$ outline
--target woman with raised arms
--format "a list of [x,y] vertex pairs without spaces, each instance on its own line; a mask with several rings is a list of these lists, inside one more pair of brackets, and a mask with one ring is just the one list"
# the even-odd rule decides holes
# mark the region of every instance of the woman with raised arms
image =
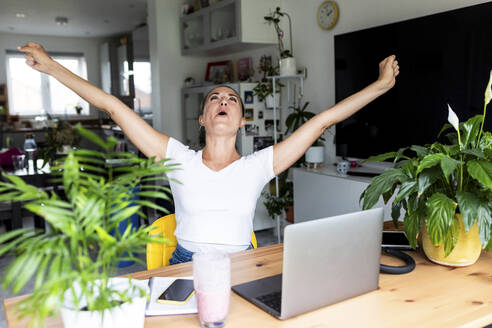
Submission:
[[180,169],[167,174],[181,183],[170,182],[175,203],[177,227],[174,233],[179,243],[169,263],[173,264],[189,261],[194,252],[212,250],[234,252],[249,249],[256,203],[265,184],[294,164],[327,128],[347,118],[393,87],[400,69],[394,55],[387,57],[379,65],[379,76],[377,80],[362,90],[316,115],[281,142],[247,156],[241,156],[235,148],[237,132],[245,123],[243,104],[237,92],[229,87],[219,86],[209,92],[202,103],[199,123],[206,131],[206,146],[201,150],[196,152],[164,133],[155,130],[121,101],[74,74],[51,58],[41,45],[30,42],[17,49],[25,54],[26,63],[34,69],[53,77],[94,106],[109,114],[135,146],[145,155],[156,159],[171,158],[173,162],[180,163]]

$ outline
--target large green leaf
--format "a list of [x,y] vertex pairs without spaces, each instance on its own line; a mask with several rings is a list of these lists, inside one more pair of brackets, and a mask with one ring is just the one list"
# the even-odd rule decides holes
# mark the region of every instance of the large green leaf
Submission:
[[472,160],[467,163],[467,170],[470,175],[488,188],[492,190],[492,163],[487,161],[479,160]]
[[429,154],[429,149],[426,147],[417,145],[413,145],[409,148],[418,154],[419,157],[424,157]]
[[481,202],[477,210],[477,220],[479,231],[480,238],[481,242],[484,247],[488,244],[491,236],[492,214],[490,208],[486,202]]
[[362,162],[380,162],[388,159],[393,158],[396,156],[396,152],[389,152],[387,153],[381,154],[373,156],[371,156],[367,159]]
[[426,224],[430,239],[434,245],[442,244],[448,231],[452,224],[453,217],[455,216],[456,203],[445,195],[439,192],[435,193],[428,199],[426,204],[427,208],[427,215]]
[[423,217],[420,212],[416,211],[410,214],[406,213],[404,220],[404,228],[406,235],[407,239],[408,239],[410,244],[413,249],[416,249],[417,245],[417,238],[420,228]]
[[418,196],[420,197],[434,182],[438,180],[441,175],[441,171],[440,168],[436,167],[431,167],[433,168],[425,169],[418,177]]
[[463,127],[462,142],[463,148],[467,148],[469,144],[470,145],[475,148],[476,140],[477,138],[479,133],[482,120],[482,115],[477,115],[464,122],[462,126]]
[[484,151],[480,150],[482,149],[473,148],[471,149],[465,149],[460,152],[461,153],[467,155],[471,155],[480,159],[485,159],[486,157]]
[[446,235],[444,239],[444,256],[447,257],[452,251],[456,245],[456,244],[458,240],[460,229],[460,223],[458,218],[455,214],[452,218],[452,220],[451,225],[447,231]]
[[484,132],[483,131],[479,144],[479,148],[485,152],[490,151],[492,147],[492,133],[491,133],[488,131]]
[[364,195],[363,209],[370,209],[377,203],[379,199],[382,194],[388,192],[392,188],[395,183],[400,183],[409,179],[400,169],[393,168],[389,168],[380,175],[374,178],[373,179],[367,189],[365,190]]
[[395,164],[395,167],[400,168],[408,177],[412,178],[412,179],[416,177],[416,170],[418,163],[418,159],[414,158],[414,159],[403,160]]
[[447,180],[448,178],[453,171],[455,170],[458,165],[462,163],[462,162],[459,161],[452,158],[447,155],[445,155],[441,160],[441,168],[444,175]]
[[436,153],[438,154],[430,154],[424,157],[421,161],[417,169],[417,174],[423,171],[424,169],[432,167],[440,163],[443,157],[444,159],[445,155],[441,153]]
[[401,210],[402,204],[401,202],[395,202],[392,204],[391,215],[392,219],[395,227],[398,228],[399,224],[399,218],[401,214]]
[[400,201],[406,198],[411,194],[415,192],[417,192],[417,182],[415,181],[407,181],[402,183],[398,192],[395,199],[396,202]]
[[456,191],[456,196],[458,203],[459,209],[462,216],[465,228],[465,231],[469,231],[472,226],[477,218],[477,211],[480,204],[480,199],[474,194],[470,192]]

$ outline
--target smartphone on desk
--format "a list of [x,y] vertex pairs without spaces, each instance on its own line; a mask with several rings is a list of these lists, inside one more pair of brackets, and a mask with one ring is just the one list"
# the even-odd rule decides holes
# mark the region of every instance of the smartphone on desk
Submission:
[[158,297],[157,301],[158,303],[169,304],[184,304],[190,299],[194,292],[193,280],[187,279],[177,279]]

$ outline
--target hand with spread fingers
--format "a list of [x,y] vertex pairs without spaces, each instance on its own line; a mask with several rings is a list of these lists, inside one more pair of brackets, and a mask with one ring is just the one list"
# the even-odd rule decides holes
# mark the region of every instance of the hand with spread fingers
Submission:
[[26,64],[38,71],[45,73],[50,74],[56,65],[56,62],[50,57],[42,46],[36,43],[28,42],[26,45],[17,47],[17,49],[25,54]]
[[390,89],[394,86],[396,81],[395,78],[399,73],[399,69],[398,62],[395,55],[391,55],[380,62],[379,67],[379,76],[378,81],[384,89]]

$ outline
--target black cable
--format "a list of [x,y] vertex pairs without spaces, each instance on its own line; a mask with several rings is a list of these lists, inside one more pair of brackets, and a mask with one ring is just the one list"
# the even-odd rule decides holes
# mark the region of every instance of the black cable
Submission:
[[383,247],[382,250],[385,254],[395,257],[404,261],[406,265],[400,266],[392,266],[388,265],[380,264],[380,272],[390,274],[404,274],[413,271],[416,265],[413,258],[407,254],[399,250],[385,247]]

